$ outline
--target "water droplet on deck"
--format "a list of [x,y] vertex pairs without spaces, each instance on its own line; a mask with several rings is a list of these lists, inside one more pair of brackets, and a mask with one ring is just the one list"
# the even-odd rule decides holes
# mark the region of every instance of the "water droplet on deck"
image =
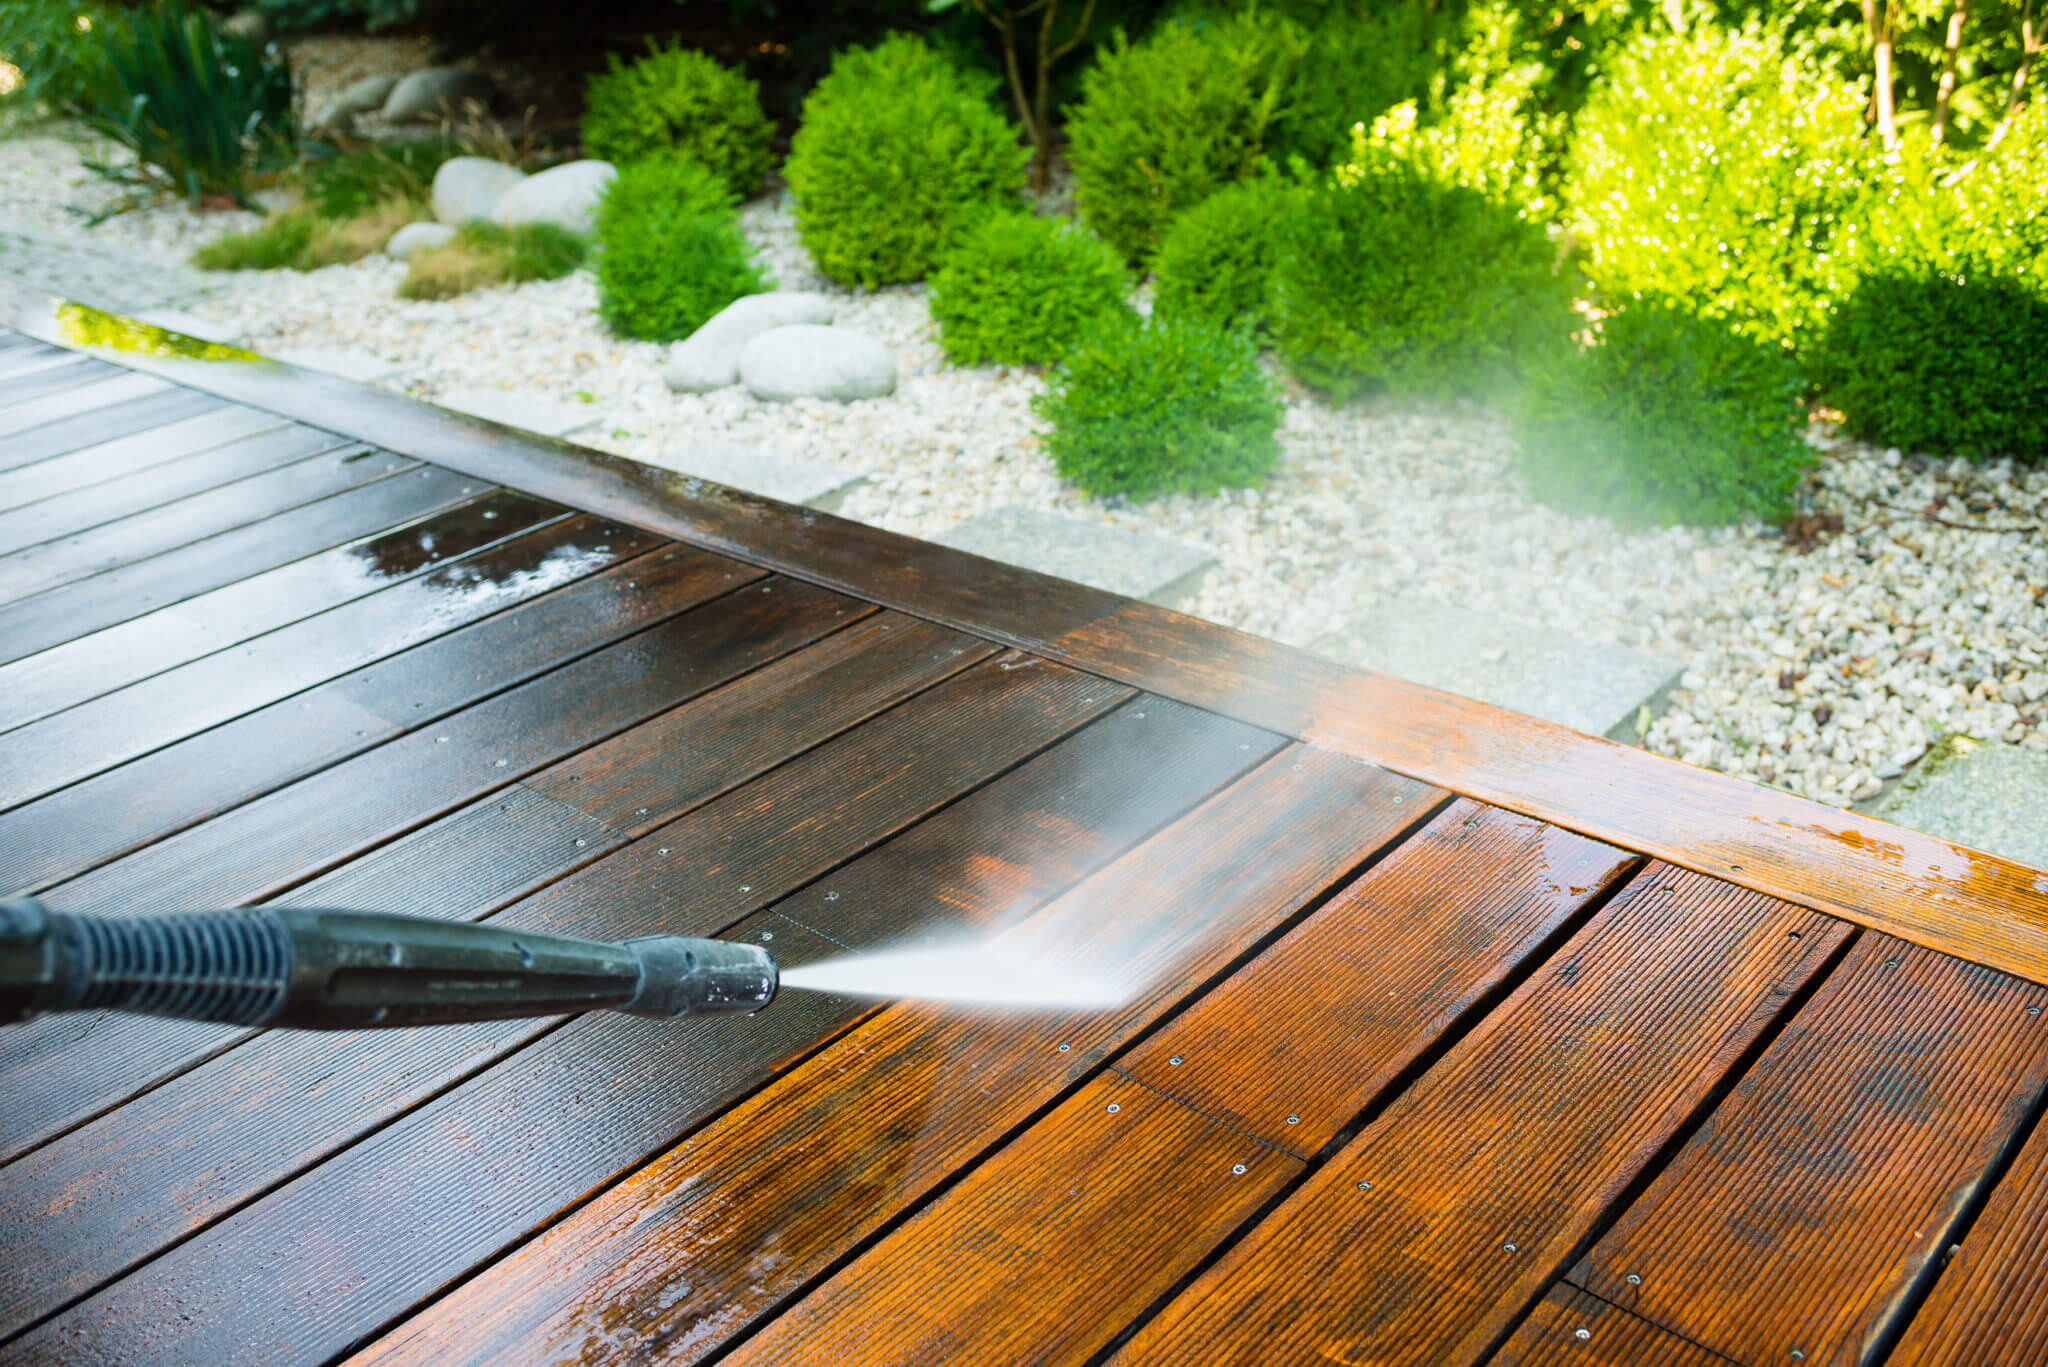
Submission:
[[494,767],[507,767],[508,761],[501,758],[494,761]]
[[826,901],[835,901],[839,899],[839,893],[835,891],[827,891],[824,896]]

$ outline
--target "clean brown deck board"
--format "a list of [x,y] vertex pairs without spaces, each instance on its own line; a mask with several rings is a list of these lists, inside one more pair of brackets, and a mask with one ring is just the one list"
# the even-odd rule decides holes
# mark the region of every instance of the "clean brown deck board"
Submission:
[[[1105,1059],[1318,892],[1403,833],[1426,809],[1429,790],[1369,768],[1295,748],[1284,751],[1039,911],[974,897],[981,918],[1026,941],[1082,944],[1085,960],[1125,964],[1144,989],[1129,1006],[1110,1012],[981,1015],[914,1006],[892,1007],[473,1281],[364,1357],[393,1361],[476,1359],[538,1353],[584,1356],[593,1367],[655,1348],[669,1361],[700,1361],[716,1353],[844,1254],[918,1205],[934,1186],[1097,1070]],[[700,1249],[691,1285],[664,1295],[674,1248]]]
[[1866,934],[1689,1144],[1571,1274],[1576,1285],[1731,1359],[1750,1363],[1868,1361],[1905,1321],[1917,1282],[1960,1232],[1959,1222],[2020,1127],[2037,1116],[2048,1075],[2048,1019],[2037,1013],[2048,993],[2030,983],[1879,936]]
[[1754,1046],[1781,1003],[1827,966],[1848,929],[1812,913],[1655,864],[1641,873],[1541,970],[1480,1024],[1263,1222],[1147,1324],[1115,1359],[1125,1363],[1263,1362],[1331,1357],[1388,1364],[1482,1362],[1546,1288],[1616,1197],[1701,1110],[1724,1075]]
[[[0,1361],[520,1361],[1052,1360],[1720,1362],[1872,1359],[1902,1333],[1897,1360],[2026,1360],[2043,1317],[1998,1262],[2037,1262],[2044,1069],[2028,979],[2048,982],[2048,874],[1132,602],[73,308],[23,315],[37,337],[95,339],[61,352],[0,328],[0,413],[37,419],[0,445],[0,538],[2,682],[15,682],[0,771],[33,799],[0,814],[0,878],[68,909],[128,912],[262,900],[383,907],[604,935],[695,930],[769,943],[784,960],[983,936],[1127,977],[1139,996],[1113,1011],[997,1015],[791,992],[759,1018],[666,1023],[588,1016],[357,1036],[250,1032],[119,1017],[46,1020],[0,1032],[0,1217],[34,1252],[0,1273]],[[284,486],[320,459],[266,444],[318,439],[428,467],[288,506]],[[531,524],[449,547],[449,514],[363,503],[411,479],[447,481],[452,509],[543,508]],[[80,378],[79,351],[167,383],[123,400],[125,377]],[[366,577],[344,554],[378,544],[386,562]],[[1781,1330],[1822,1331],[1795,1360]]]

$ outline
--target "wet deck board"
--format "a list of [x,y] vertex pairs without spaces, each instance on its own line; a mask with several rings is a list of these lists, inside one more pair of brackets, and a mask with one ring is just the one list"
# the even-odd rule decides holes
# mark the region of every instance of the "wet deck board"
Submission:
[[596,935],[715,933],[771,946],[784,962],[973,937],[1099,967],[1131,990],[1120,1007],[1000,1014],[791,991],[762,1016],[658,1024],[605,1014],[374,1034],[264,1032],[123,1017],[59,1017],[0,1030],[0,1225],[22,1231],[0,1275],[0,1362],[935,1361],[1672,1363],[2033,1362],[2048,1332],[2027,1268],[2048,1220],[2048,1024],[2048,875],[1076,586],[503,430],[285,366],[181,362],[176,338],[132,354],[72,345],[49,321],[0,337],[0,889],[106,915],[262,902],[364,906]]

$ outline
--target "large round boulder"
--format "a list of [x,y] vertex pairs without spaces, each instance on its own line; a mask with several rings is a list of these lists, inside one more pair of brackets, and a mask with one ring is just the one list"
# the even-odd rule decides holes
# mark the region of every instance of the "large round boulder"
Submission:
[[408,260],[416,251],[445,244],[455,236],[456,228],[438,222],[413,222],[400,227],[387,242],[383,250],[387,256],[400,260]]
[[372,75],[354,82],[334,97],[331,103],[338,110],[353,114],[377,113],[381,111],[398,82],[398,78],[391,75]]
[[597,204],[617,173],[612,163],[600,160],[580,160],[559,165],[524,178],[498,201],[493,215],[498,223],[508,226],[526,223],[547,222],[586,237],[594,232]]
[[829,297],[812,293],[779,291],[741,297],[727,306],[671,349],[661,378],[672,391],[694,393],[709,392],[738,382],[740,353],[750,341],[771,329],[799,324],[825,324],[834,317],[835,304]]
[[887,347],[865,334],[822,325],[803,324],[774,328],[754,338],[742,351],[739,364],[740,381],[755,398],[780,402],[805,397],[844,401],[880,397],[893,393],[898,380],[894,357]]
[[516,168],[488,158],[465,156],[452,158],[438,167],[432,183],[431,200],[436,219],[445,224],[457,225],[474,220],[492,220],[503,197],[528,178]]
[[434,67],[408,74],[397,82],[384,101],[381,111],[383,119],[395,123],[416,120],[432,120],[464,113],[464,106],[472,101],[488,106],[496,94],[494,84],[486,73],[460,67]]

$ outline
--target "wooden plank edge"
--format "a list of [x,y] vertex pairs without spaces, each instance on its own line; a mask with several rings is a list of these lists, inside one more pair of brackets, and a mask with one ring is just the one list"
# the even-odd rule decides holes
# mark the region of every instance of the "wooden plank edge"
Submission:
[[1356,669],[1206,621],[620,457],[510,428],[345,380],[45,297],[25,303],[13,324],[22,334],[625,522],[1238,719],[1458,793],[1937,950],[2048,985],[2048,873],[2020,862],[1394,678]]

